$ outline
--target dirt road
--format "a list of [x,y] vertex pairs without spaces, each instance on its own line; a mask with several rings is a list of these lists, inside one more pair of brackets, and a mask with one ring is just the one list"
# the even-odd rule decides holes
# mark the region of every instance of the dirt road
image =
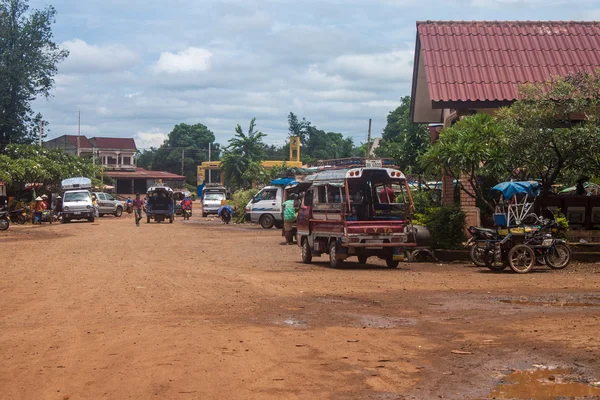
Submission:
[[[298,247],[283,245],[279,233],[250,226],[223,226],[195,215],[190,222],[135,225],[131,215],[120,218],[104,217],[96,222],[46,226],[14,226],[0,235],[0,399],[305,399],[554,398],[558,395],[600,397],[600,389],[592,384],[600,380],[600,264],[576,264],[563,271],[542,270],[524,275],[509,273],[496,274],[464,264],[402,264],[392,271],[375,259],[365,268],[350,262],[346,269],[332,270],[324,263],[300,264]],[[521,371],[530,369],[539,374],[529,385]]]

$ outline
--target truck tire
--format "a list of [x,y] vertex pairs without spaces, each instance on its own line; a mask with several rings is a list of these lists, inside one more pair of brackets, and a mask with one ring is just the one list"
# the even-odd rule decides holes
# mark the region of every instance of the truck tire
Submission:
[[117,207],[116,212],[115,210],[114,216],[118,218],[122,216],[123,210],[121,207]]
[[94,223],[95,219],[94,217],[90,217],[89,219],[88,217],[88,222]]
[[394,261],[393,256],[388,256],[386,259],[386,264],[388,268],[397,268],[399,264],[399,260],[395,260]]
[[169,220],[169,223],[173,223],[174,221],[174,216],[172,215]]
[[274,217],[270,214],[266,214],[262,216],[261,216],[259,220],[259,224],[265,229],[270,229],[274,226],[275,222],[275,221]]
[[333,268],[338,268],[342,267],[342,266],[344,262],[345,261],[337,259],[337,243],[336,241],[332,241],[329,247],[329,252],[330,266]]
[[359,255],[357,256],[358,260],[358,263],[362,265],[366,264],[368,260],[368,256],[364,255]]
[[308,238],[303,238],[302,241],[302,262],[306,264],[310,264],[312,261],[312,250],[310,246]]

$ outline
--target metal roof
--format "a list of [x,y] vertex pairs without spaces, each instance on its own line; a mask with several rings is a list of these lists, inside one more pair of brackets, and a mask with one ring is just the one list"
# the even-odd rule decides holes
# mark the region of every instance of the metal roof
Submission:
[[518,99],[518,86],[527,83],[538,83],[547,81],[554,76],[561,76],[580,71],[595,72],[600,66],[600,22],[548,21],[424,21],[417,23],[417,35],[413,82],[413,103],[418,79],[424,73],[429,100],[435,107],[435,103],[469,102],[488,102],[493,101],[510,102]]
[[130,178],[139,179],[154,179],[177,180],[184,180],[186,177],[168,172],[160,171],[149,171],[142,168],[136,168],[136,171],[106,171],[105,174],[111,178],[120,179],[132,179]]
[[125,138],[103,137],[94,137],[89,140],[94,144],[96,148],[101,149],[129,150],[137,150],[134,138]]

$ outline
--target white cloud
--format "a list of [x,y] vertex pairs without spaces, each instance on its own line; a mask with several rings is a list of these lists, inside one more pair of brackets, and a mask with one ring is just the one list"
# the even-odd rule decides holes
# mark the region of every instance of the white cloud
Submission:
[[126,94],[125,97],[131,99],[140,95],[143,94],[143,91],[137,91],[139,92],[130,93]]
[[89,44],[82,40],[78,39],[64,42],[61,45],[70,52],[69,56],[60,66],[61,71],[82,73],[107,72],[125,70],[133,66],[136,62],[138,58],[136,54],[123,45],[113,44],[101,46]]
[[167,134],[162,132],[157,128],[152,128],[149,132],[144,132],[138,131],[135,137],[136,145],[138,149],[144,149],[152,147],[158,147],[163,144],[164,140],[166,140],[168,136]]
[[340,56],[334,59],[333,63],[328,64],[328,69],[355,76],[380,80],[403,80],[412,79],[414,52],[413,50],[400,50],[383,53],[371,54],[353,54]]
[[204,72],[209,70],[211,66],[211,60],[213,55],[209,50],[195,47],[188,47],[188,48],[175,54],[170,52],[162,52],[154,68],[156,72],[163,72],[168,74],[194,72]]
[[110,116],[112,113],[110,109],[104,106],[98,106],[96,110],[96,113],[100,116]]

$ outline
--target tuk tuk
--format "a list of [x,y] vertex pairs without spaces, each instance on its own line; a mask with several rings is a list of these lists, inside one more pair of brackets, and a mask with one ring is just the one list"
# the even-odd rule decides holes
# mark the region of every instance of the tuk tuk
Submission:
[[148,224],[152,218],[157,222],[161,222],[168,219],[171,224],[174,220],[174,206],[173,191],[170,187],[160,186],[158,187],[150,187],[147,192],[146,207],[145,211]]
[[302,192],[297,221],[297,241],[302,250],[302,261],[309,264],[313,257],[328,253],[330,265],[335,268],[340,266],[349,257],[355,256],[361,264],[366,263],[369,257],[374,256],[385,260],[388,267],[395,268],[404,257],[405,251],[416,246],[416,242],[408,216],[414,208],[406,177],[401,171],[391,168],[356,168],[328,170],[307,176],[303,182],[297,184],[294,189]]

